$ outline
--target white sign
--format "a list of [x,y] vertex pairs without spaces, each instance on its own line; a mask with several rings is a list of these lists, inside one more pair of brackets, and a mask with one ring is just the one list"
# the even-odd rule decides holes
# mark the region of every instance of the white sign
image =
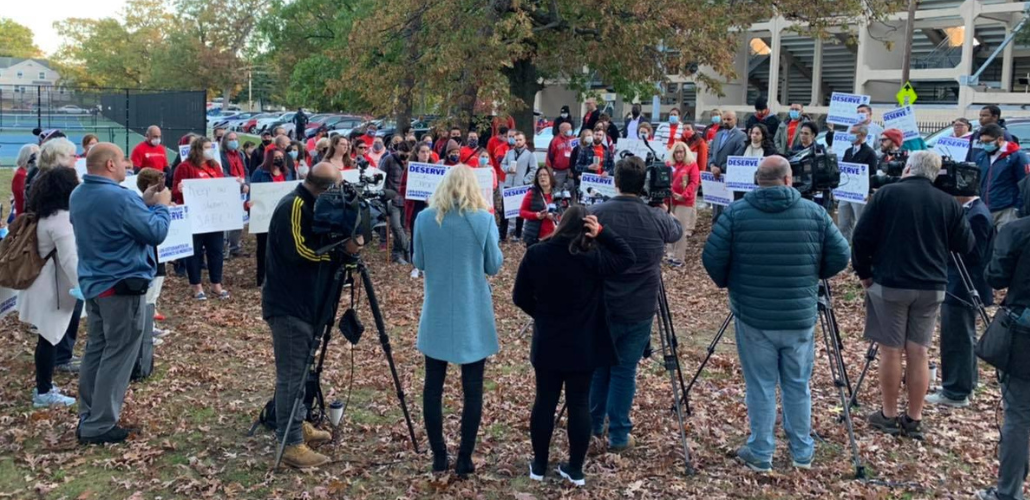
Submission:
[[283,197],[294,191],[301,181],[288,181],[284,182],[270,182],[252,183],[250,187],[251,203],[249,229],[249,234],[256,234],[267,233],[272,215],[276,207]]
[[474,168],[473,171],[476,177],[484,198],[491,210],[494,208],[494,185],[495,173],[493,169],[489,167],[485,168]]
[[970,142],[970,138],[939,137],[934,147],[934,151],[944,157],[948,157],[957,161],[965,161],[969,150]]
[[[180,161],[185,161],[189,154],[191,147],[190,145],[180,145],[179,148]],[[219,148],[219,144],[216,142],[211,142],[214,150],[214,160],[221,166],[221,158]]]
[[142,197],[142,193],[139,189],[137,183],[137,176],[133,175],[127,175],[124,181],[120,183],[121,186],[132,191],[138,195]]
[[849,163],[839,162],[838,166],[841,173],[840,183],[838,188],[833,190],[834,195],[840,200],[861,204],[865,204],[869,193],[869,174],[867,165],[858,163]]
[[408,177],[405,198],[406,200],[421,201],[428,201],[442,180],[449,167],[425,163],[409,162],[408,167]]
[[503,197],[504,218],[513,218],[518,217],[525,195],[533,186],[522,186],[506,188],[502,191]]
[[727,190],[739,192],[749,192],[758,188],[755,182],[755,176],[760,162],[763,158],[755,157],[730,156],[728,157],[726,170],[724,174],[726,178],[725,183]]
[[838,161],[841,161],[848,149],[851,149],[853,145],[852,142],[855,138],[855,135],[845,132],[834,132],[832,149],[838,158]]
[[623,151],[628,151],[634,155],[646,161],[647,157],[653,148],[658,160],[664,160],[667,154],[667,150],[665,144],[655,140],[648,141],[646,142],[640,139],[620,138],[616,143],[616,150],[615,157],[618,158]]
[[158,255],[158,262],[162,263],[192,256],[194,252],[192,232],[187,206],[169,207],[170,217],[170,222],[166,239],[157,247]]
[[602,176],[595,174],[584,173],[581,178],[580,191],[583,198],[589,198],[599,195],[603,197],[612,198],[618,195],[614,185],[614,176]]
[[826,120],[827,123],[850,126],[859,122],[857,110],[858,106],[864,104],[868,105],[870,101],[870,96],[866,95],[850,94],[845,93],[833,92],[831,96],[830,108]]
[[87,174],[87,166],[85,157],[77,159],[74,167],[77,173],[80,183],[84,177],[83,176]]
[[18,294],[16,290],[5,288],[0,288],[0,319],[17,310],[17,300]]
[[717,180],[711,172],[704,171],[700,173],[704,201],[709,204],[725,206],[733,202],[733,195],[726,187],[725,180],[727,176],[723,175]]
[[920,138],[921,134],[919,131],[914,111],[910,106],[905,106],[884,113],[883,117],[885,129],[895,128],[901,130],[904,135],[904,141]]
[[240,186],[238,180],[234,178],[214,178],[210,179],[190,179],[182,181],[183,198],[186,206],[188,206],[193,234],[202,234],[221,231],[240,230],[243,226],[243,208],[240,202]]

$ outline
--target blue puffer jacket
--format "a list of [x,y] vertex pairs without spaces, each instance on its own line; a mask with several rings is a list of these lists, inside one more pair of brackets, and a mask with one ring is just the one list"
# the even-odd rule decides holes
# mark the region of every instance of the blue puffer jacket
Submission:
[[799,330],[813,327],[817,319],[817,293],[819,280],[833,277],[847,266],[850,253],[848,244],[823,208],[811,201],[802,199],[799,192],[789,186],[759,188],[730,205],[722,214],[707,241],[703,253],[703,264],[709,275],[719,287],[729,287],[731,311],[744,323],[754,328],[765,330]]
[[1021,197],[1018,184],[1027,174],[1027,157],[1020,149],[1019,145],[1013,142],[1006,142],[1005,149],[992,164],[990,155],[981,149],[976,154],[976,163],[981,172],[981,188],[980,196],[991,212],[995,212],[1013,207],[1021,207]]

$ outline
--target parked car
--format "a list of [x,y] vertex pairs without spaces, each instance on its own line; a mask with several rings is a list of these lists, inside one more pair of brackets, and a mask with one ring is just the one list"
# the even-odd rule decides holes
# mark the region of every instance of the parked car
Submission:
[[289,122],[295,114],[295,112],[289,112],[285,113],[275,113],[270,115],[270,117],[260,119],[256,121],[255,126],[251,133],[260,133],[266,130],[271,131],[275,129],[275,127]]
[[241,126],[252,118],[260,114],[256,112],[244,112],[223,121],[222,126],[231,131],[239,131],[239,127]]
[[66,105],[57,109],[57,112],[61,114],[86,114],[90,112],[85,109],[75,105]]
[[[383,138],[385,144],[389,144],[392,140],[392,137],[398,133],[395,121],[380,121],[377,125],[377,129],[376,136]],[[412,120],[411,126],[418,140],[430,130],[430,124],[416,120]]]

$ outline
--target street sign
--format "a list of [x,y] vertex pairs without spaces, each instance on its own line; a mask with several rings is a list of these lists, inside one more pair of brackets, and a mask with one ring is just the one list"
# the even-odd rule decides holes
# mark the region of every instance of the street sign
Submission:
[[911,105],[915,103],[918,97],[913,87],[910,82],[906,82],[896,95],[897,101],[899,106]]

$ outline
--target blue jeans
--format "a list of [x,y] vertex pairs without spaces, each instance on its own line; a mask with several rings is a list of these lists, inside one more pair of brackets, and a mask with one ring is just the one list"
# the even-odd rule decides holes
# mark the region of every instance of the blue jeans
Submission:
[[814,454],[814,443],[811,437],[811,397],[809,383],[812,373],[814,357],[814,327],[803,330],[782,330],[776,331],[755,329],[743,323],[738,318],[735,322],[737,348],[746,384],[746,402],[751,433],[746,445],[756,458],[770,463],[775,449],[774,432],[776,417],[776,386],[780,385],[783,408],[783,427],[788,438],[793,459],[808,462]]
[[606,415],[608,419],[609,442],[611,446],[626,446],[632,426],[629,416],[635,394],[637,367],[650,336],[653,318],[643,322],[633,323],[619,323],[609,321],[609,327],[619,361],[615,366],[598,368],[593,375],[590,392],[590,409],[593,434],[599,435],[603,432]]

